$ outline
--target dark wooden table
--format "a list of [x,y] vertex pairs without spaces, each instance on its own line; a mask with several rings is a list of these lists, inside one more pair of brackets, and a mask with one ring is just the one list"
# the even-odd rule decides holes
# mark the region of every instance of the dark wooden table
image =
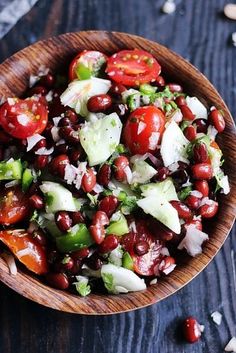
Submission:
[[[236,335],[236,297],[235,258],[236,246],[234,229],[222,249],[206,270],[187,286],[176,294],[160,303],[144,309],[129,313],[102,317],[77,316],[54,311],[40,306],[21,297],[3,285],[0,285],[0,353],[88,353],[92,352],[101,353],[220,353],[232,335]],[[138,34],[162,43],[189,60],[196,66],[212,81],[228,104],[233,114],[236,114],[236,48],[229,43],[231,32],[236,31],[236,23],[222,17],[222,9],[227,0],[176,0],[177,10],[175,14],[165,15],[160,12],[163,0],[39,0],[36,6],[0,41],[0,57],[1,61],[16,51],[40,39],[65,32],[93,29],[115,30]],[[193,345],[185,344],[179,337],[178,326],[182,319],[189,315],[195,315],[205,327],[205,331],[200,342]],[[222,323],[219,327],[212,322],[210,315],[216,309],[223,314]]]

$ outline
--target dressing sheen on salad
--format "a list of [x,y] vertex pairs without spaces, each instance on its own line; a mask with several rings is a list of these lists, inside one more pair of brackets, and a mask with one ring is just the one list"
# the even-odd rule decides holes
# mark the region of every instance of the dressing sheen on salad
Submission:
[[9,97],[0,107],[0,255],[5,259],[12,275],[17,275],[16,258],[18,267],[25,267],[53,287],[86,296],[91,292],[116,294],[144,290],[147,285],[158,284],[159,278],[169,275],[175,268],[185,252],[194,257],[202,252],[202,247],[209,238],[203,225],[216,215],[218,210],[217,194],[230,192],[228,178],[224,173],[222,152],[216,141],[217,134],[225,129],[224,113],[216,107],[207,108],[198,98],[188,95],[178,83],[166,82],[161,73],[161,65],[149,52],[135,49],[120,51],[110,56],[98,51],[86,50],[80,53],[68,64],[67,73],[62,72],[54,73],[43,66],[29,77],[29,87],[22,97]]

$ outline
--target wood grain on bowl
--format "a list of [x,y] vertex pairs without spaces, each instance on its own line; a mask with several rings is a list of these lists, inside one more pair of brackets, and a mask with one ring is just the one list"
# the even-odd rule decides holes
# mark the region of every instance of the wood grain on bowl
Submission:
[[16,95],[21,95],[28,86],[29,74],[36,74],[40,65],[44,65],[54,71],[58,70],[76,54],[80,51],[86,49],[94,49],[110,54],[125,48],[139,48],[151,52],[158,60],[162,66],[164,73],[174,81],[183,85],[186,92],[197,97],[209,107],[213,105],[225,112],[226,128],[220,140],[220,146],[222,147],[225,159],[225,169],[229,177],[231,187],[231,191],[229,195],[221,197],[219,212],[217,216],[209,225],[209,233],[210,239],[204,246],[203,253],[195,258],[191,258],[184,254],[181,262],[169,276],[159,279],[158,284],[148,287],[145,291],[116,296],[108,295],[98,295],[92,294],[85,298],[48,287],[37,278],[25,271],[20,269],[17,276],[10,275],[7,265],[0,258],[0,280],[13,289],[28,298],[51,308],[74,313],[91,314],[109,314],[128,311],[143,307],[159,301],[172,294],[185,285],[204,269],[207,264],[212,260],[223,244],[234,222],[236,211],[236,135],[234,123],[226,105],[218,93],[208,80],[195,68],[189,63],[163,46],[140,37],[122,33],[97,31],[71,33],[39,42],[15,54],[0,65],[0,99]]

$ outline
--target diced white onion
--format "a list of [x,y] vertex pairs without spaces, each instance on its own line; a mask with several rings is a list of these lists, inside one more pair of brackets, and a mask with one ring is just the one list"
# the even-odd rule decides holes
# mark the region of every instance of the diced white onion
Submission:
[[140,121],[138,125],[137,135],[139,135],[146,127],[147,126],[146,123],[145,123],[141,121]]
[[129,225],[129,230],[135,233],[137,233],[137,230],[135,221],[132,221]]
[[184,248],[186,249],[189,255],[194,257],[195,256],[201,253],[202,253],[202,246],[201,248],[202,243],[208,239],[208,235],[205,233],[199,230],[193,225],[192,224],[188,226],[186,226],[186,234],[184,238],[180,243],[178,247],[179,250],[182,250]]
[[18,180],[13,180],[9,182],[8,181],[5,185],[5,189],[6,188],[12,187],[19,184],[21,182]]
[[10,274],[12,275],[16,275],[17,273],[17,269],[14,257],[13,255],[5,252],[1,254],[1,256],[5,261],[8,266]]
[[228,352],[232,352],[235,353],[236,351],[236,337],[232,337],[231,339],[226,346],[224,350]]
[[59,131],[59,127],[55,126],[54,125],[51,129],[51,134],[54,142],[58,142],[60,140]]
[[57,116],[59,117],[55,117],[52,119],[55,126],[55,127],[59,127],[58,126],[59,121],[64,117],[61,116]]
[[27,126],[29,121],[29,117],[25,114],[20,114],[17,116],[17,120],[20,125]]
[[197,197],[198,198],[202,198],[203,197],[202,193],[197,190],[193,190],[193,192],[192,190],[190,194],[193,196]]
[[53,92],[54,91],[50,90],[45,97],[47,102],[51,102],[53,99]]
[[27,152],[31,150],[40,140],[45,139],[45,137],[43,137],[43,136],[39,134],[36,134],[27,138]]
[[175,269],[176,265],[177,264],[171,264],[171,265],[167,267],[167,268],[162,271],[165,275],[167,275],[173,271]]
[[67,165],[66,163],[64,174],[65,172],[64,176],[64,180],[68,183],[66,184],[71,185],[74,181],[77,175],[77,168],[72,165],[68,163]]
[[216,311],[212,313],[211,316],[213,321],[219,326],[221,324],[222,318],[222,314],[220,312]]
[[178,162],[174,162],[176,163],[172,163],[172,164],[168,166],[169,171],[172,173],[173,173],[179,169],[179,165]]
[[153,278],[155,279],[151,280],[149,284],[151,285],[155,285],[157,282],[157,278]]
[[160,253],[161,255],[166,256],[170,256],[170,255],[169,251],[167,247],[162,247]]
[[127,182],[130,184],[132,183],[132,179],[133,177],[132,172],[129,166],[127,166],[124,168],[124,172],[127,178]]
[[210,125],[209,125],[207,130],[207,134],[211,140],[215,140],[216,136],[217,136],[218,132],[214,126]]
[[207,119],[208,117],[207,110],[206,108],[197,97],[191,97],[187,96],[186,98],[186,102],[188,107],[192,112],[195,116],[196,119],[200,118],[203,119]]
[[172,120],[178,123],[182,121],[183,119],[183,115],[180,110],[181,109],[178,109],[172,114],[171,119]]
[[230,192],[230,187],[229,183],[228,176],[225,175],[221,180],[221,185],[220,185],[222,189],[222,193],[227,194]]
[[100,185],[96,183],[93,189],[94,192],[98,194],[104,191],[104,188]]
[[50,155],[54,152],[54,148],[53,146],[49,149],[48,149],[44,147],[38,149],[35,153],[37,155]]
[[22,257],[26,256],[31,255],[32,250],[30,248],[27,248],[20,250],[16,253],[16,257],[20,259]]
[[209,199],[208,197],[204,197],[201,201],[199,205],[199,207],[203,206],[204,205],[212,205],[214,201]]
[[152,133],[149,139],[149,149],[151,150],[155,150],[157,147],[160,136],[160,133],[158,132],[152,132]]

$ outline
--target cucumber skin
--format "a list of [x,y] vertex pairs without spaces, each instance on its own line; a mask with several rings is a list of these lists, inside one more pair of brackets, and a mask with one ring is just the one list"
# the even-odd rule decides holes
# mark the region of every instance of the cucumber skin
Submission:
[[[20,180],[22,177],[22,171],[23,169],[22,164],[20,158],[19,160],[15,160],[11,162],[7,162],[3,161],[4,162],[0,162],[0,180]],[[8,171],[9,172],[13,172],[11,176],[7,176]]]
[[56,244],[59,251],[64,252],[69,252],[74,251],[80,249],[84,247],[88,247],[93,244],[93,241],[89,232],[85,224],[79,223],[81,224],[76,224],[68,233],[56,238]]
[[106,230],[107,234],[113,234],[119,236],[121,236],[128,233],[129,231],[128,224],[126,219],[122,214],[120,218],[118,221],[114,221],[110,223]]

